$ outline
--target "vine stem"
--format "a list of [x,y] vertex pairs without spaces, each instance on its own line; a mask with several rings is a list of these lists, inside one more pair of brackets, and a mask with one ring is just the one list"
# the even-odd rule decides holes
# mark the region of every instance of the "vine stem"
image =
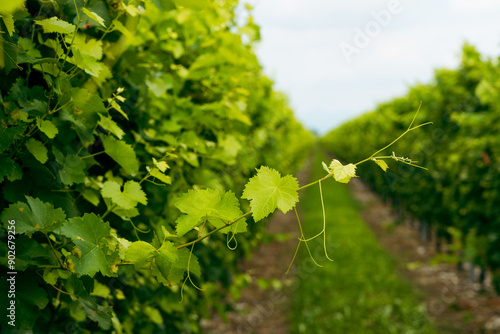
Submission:
[[320,179],[308,184],[301,187],[300,186],[298,190],[301,190],[309,187],[325,180],[333,176],[333,173],[332,173]]
[[414,130],[427,125],[432,124],[434,123],[432,122],[427,122],[419,125],[412,128],[412,124],[413,125],[420,110],[422,105],[421,101],[419,107],[407,129],[398,137],[390,143],[381,149],[372,154],[371,156],[354,164],[354,165],[358,165],[370,160],[378,154],[388,148],[394,144],[398,141],[408,133]]
[[64,291],[58,288],[54,285],[50,283],[47,283],[50,285],[55,289],[60,292],[67,295],[74,296],[75,296],[75,294]]
[[431,124],[433,124],[433,122],[427,122],[422,124],[421,124],[412,128],[409,128],[398,137],[389,144],[374,153],[369,157],[354,164],[354,165],[358,165],[370,160],[379,153],[383,151],[388,148],[394,144],[409,132],[424,126]]
[[103,215],[101,218],[103,219],[113,210],[117,207],[117,204],[115,204],[110,208],[108,208],[108,209]]
[[85,159],[99,155],[105,153],[105,151],[102,151],[92,154],[82,157],[81,158],[81,159]]
[[65,270],[66,268],[62,263],[58,256],[57,255],[57,254],[54,248],[50,239],[47,234],[45,234],[51,248],[51,249],[60,265],[60,267],[64,268]]
[[252,212],[253,211],[249,211],[232,221],[214,230],[213,230],[202,237],[200,237],[192,241],[176,247],[178,248],[176,249],[180,249],[186,247],[187,247],[203,240],[213,234],[227,227],[232,225],[245,217],[249,216]]
[[[62,290],[58,288],[54,285],[50,283],[47,283],[50,285],[55,289],[60,292],[65,294],[74,296],[75,295],[74,293],[70,293]],[[43,277],[43,275],[39,274],[41,273],[36,272],[42,279]]]

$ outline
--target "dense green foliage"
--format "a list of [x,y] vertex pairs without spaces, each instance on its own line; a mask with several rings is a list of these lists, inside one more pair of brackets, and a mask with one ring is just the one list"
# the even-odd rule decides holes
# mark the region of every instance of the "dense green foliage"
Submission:
[[[283,96],[273,90],[273,83],[264,76],[252,49],[259,36],[259,29],[252,21],[251,12],[245,25],[238,25],[235,16],[236,0],[206,1],[176,0],[85,0],[21,1],[17,0],[0,3],[0,207],[1,265],[16,271],[16,329],[32,329],[36,332],[97,332],[111,330],[118,333],[198,332],[198,321],[213,307],[222,313],[227,306],[222,303],[229,287],[236,296],[240,283],[235,261],[258,243],[263,224],[253,224],[278,208],[285,212],[295,205],[298,186],[295,179],[288,175],[296,170],[312,142],[312,135],[296,121]],[[8,263],[8,239],[15,242],[15,261]],[[6,276],[1,276],[0,291],[8,291]],[[250,180],[240,204],[245,184],[261,165],[266,165]],[[1,317],[5,320],[6,300],[2,294]],[[215,231],[221,231],[195,243],[185,244]],[[1,321],[1,331],[13,328]],[[15,239],[8,233],[15,225]],[[276,190],[269,189],[266,179]]]
[[[409,284],[405,283],[396,272],[397,263],[381,248],[370,229],[359,216],[360,206],[352,197],[348,187],[332,180],[325,180],[322,185],[327,221],[326,233],[328,253],[334,262],[329,262],[324,256],[323,245],[320,239],[313,240],[308,243],[315,260],[325,266],[321,268],[314,265],[306,249],[303,246],[296,262],[295,284],[296,288],[292,297],[291,319],[292,333],[434,333],[432,325],[426,317],[424,304],[420,304]],[[313,236],[322,229],[322,213],[318,187],[314,186],[305,190],[299,205],[306,238]],[[328,159],[317,150],[312,160],[312,180],[322,177],[324,173],[320,164]]]
[[456,245],[462,245],[460,256],[492,271],[497,290],[500,290],[500,181],[498,177],[500,170],[499,152],[500,146],[499,121],[500,115],[500,67],[497,60],[483,59],[473,47],[464,45],[462,61],[458,69],[454,70],[441,69],[436,71],[433,81],[428,84],[420,84],[410,88],[406,96],[379,105],[375,110],[345,124],[326,135],[321,141],[344,161],[359,161],[370,155],[375,149],[392,141],[390,134],[404,131],[422,100],[422,107],[419,118],[434,122],[433,126],[408,134],[406,140],[399,142],[388,151],[380,154],[391,156],[391,152],[407,155],[430,170],[417,169],[404,164],[389,164],[390,169],[384,173],[365,164],[359,166],[359,174],[386,198],[396,199],[406,211],[423,222],[430,223],[441,238],[451,239],[450,234],[454,236]]

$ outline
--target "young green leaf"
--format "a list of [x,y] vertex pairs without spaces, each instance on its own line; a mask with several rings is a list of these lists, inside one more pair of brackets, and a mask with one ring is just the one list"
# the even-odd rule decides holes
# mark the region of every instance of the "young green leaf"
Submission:
[[124,131],[120,128],[116,122],[109,117],[99,114],[100,118],[100,120],[98,123],[101,127],[113,134],[119,139],[122,139],[124,135]]
[[81,257],[69,256],[73,261],[75,265],[75,272],[81,275],[88,275],[92,277],[99,271],[106,276],[113,276],[111,270],[114,260],[118,258],[118,254],[114,253],[108,256],[107,242],[104,238],[110,235],[110,228],[109,223],[103,221],[101,217],[94,214],[86,214],[82,217],[69,218],[69,222],[63,224],[60,229],[61,234],[71,239],[81,253]]
[[157,168],[163,173],[165,172],[167,168],[169,168],[168,164],[164,161],[162,161],[158,162],[155,158],[152,158],[154,164],[156,168]]
[[109,330],[111,326],[112,312],[112,308],[108,306],[109,307],[104,307],[96,303],[93,299],[87,298],[83,298],[79,297],[78,300],[82,308],[86,313],[92,320],[97,322],[100,328],[104,330]]
[[341,164],[339,160],[335,159],[330,163],[329,169],[333,172],[335,180],[338,182],[343,183],[348,183],[352,177],[356,177],[355,173],[356,167],[355,165],[351,163],[345,166]]
[[90,11],[86,8],[82,8],[82,12],[88,16],[91,19],[98,23],[105,28],[106,28],[105,24],[104,23],[104,19],[99,16],[99,15],[94,12]]
[[201,276],[201,269],[197,258],[194,254],[190,254],[189,250],[185,248],[178,250],[178,256],[176,261],[172,265],[168,279],[171,282],[178,282],[182,280],[185,272],[187,271],[189,264],[189,272],[199,277]]
[[178,260],[178,252],[179,252],[172,242],[166,241],[155,253],[154,258],[157,266],[162,276],[166,279],[170,276],[173,264]]
[[127,172],[134,176],[138,173],[139,165],[135,152],[132,147],[123,141],[115,139],[111,136],[101,136],[105,152],[123,168]]
[[322,162],[322,166],[325,171],[329,174],[331,173],[331,172],[325,162]]
[[135,181],[130,180],[125,183],[122,193],[120,185],[114,181],[107,181],[105,182],[101,191],[102,196],[106,198],[110,198],[114,204],[116,204],[122,208],[128,210],[136,207],[138,203],[147,204],[147,198],[139,183]]
[[33,138],[31,138],[26,142],[26,146],[28,150],[37,160],[43,164],[47,163],[48,157],[47,152],[48,154],[48,152],[45,146],[39,141]]
[[36,120],[37,126],[40,130],[41,131],[51,139],[53,139],[58,133],[59,132],[57,128],[51,121],[47,120],[43,120],[40,118],[38,116]]
[[387,164],[384,160],[379,160],[375,159],[373,160],[384,172],[389,168]]
[[15,30],[14,23],[13,15],[11,14],[4,14],[0,12],[0,16],[2,19],[6,27],[9,37],[10,35],[11,37]]
[[[215,227],[220,227],[234,220],[242,215],[238,201],[233,193],[229,191],[225,193],[221,191],[212,189],[206,189],[202,190],[197,189],[190,190],[177,201],[175,205],[181,212],[186,213],[177,219],[176,231],[179,237],[182,236],[200,224],[205,220],[209,220]],[[235,230],[235,225],[222,230],[223,234],[233,230],[234,233],[246,231],[246,221],[243,219],[237,223],[239,229]]]
[[133,264],[136,270],[146,269],[150,268],[153,257],[156,250],[154,246],[149,243],[142,241],[137,241],[130,244],[126,250],[124,260]]
[[73,47],[73,57],[69,59],[70,62],[82,69],[88,74],[98,78],[104,70],[105,65],[95,58],[94,57],[84,53],[77,47]]
[[298,192],[299,186],[295,177],[288,175],[281,177],[279,172],[266,166],[263,166],[257,170],[257,174],[249,180],[245,187],[242,198],[250,200],[250,204],[253,216],[256,222],[266,217],[277,208],[285,213],[293,208],[298,200]]
[[85,180],[85,175],[86,177],[85,171],[86,165],[84,161],[79,157],[71,154],[64,157],[64,162],[61,169],[59,171],[59,175],[61,178],[61,180],[64,184],[69,185],[83,183]]
[[154,168],[149,171],[150,175],[159,180],[167,184],[171,184],[171,177],[166,175],[163,173],[157,168]]
[[54,147],[53,147],[52,151],[55,157],[57,162],[61,165],[58,172],[62,183],[68,185],[83,183],[85,180],[85,171],[86,165],[84,161],[79,157],[73,154],[65,155]]
[[[71,35],[66,35],[66,43],[71,45],[72,50],[78,50],[81,54],[93,57],[97,60],[101,60],[103,53],[103,42],[100,40],[92,38],[88,38],[87,34],[79,33],[75,36]],[[70,43],[73,42],[73,44]]]
[[76,26],[72,24],[62,20],[56,17],[52,17],[52,18],[41,20],[35,20],[34,22],[39,25],[41,25],[45,33],[49,33],[72,34],[76,30]]
[[[170,282],[177,283],[181,278],[174,280],[171,279],[172,271],[174,265],[179,259],[180,251],[176,248],[172,242],[166,241],[163,244],[159,249],[155,249],[155,247],[148,243],[143,241],[138,241],[130,244],[126,251],[124,260],[133,264],[136,270],[153,270],[153,272],[162,282],[166,283]],[[187,262],[182,272],[182,275],[187,268]],[[178,269],[179,265],[174,268]],[[174,269],[174,276],[176,271]]]
[[26,196],[27,204],[23,202],[17,202],[16,204],[12,204],[2,213],[1,218],[2,223],[6,226],[8,220],[16,220],[16,233],[21,234],[31,234],[37,231],[40,231],[46,233],[55,229],[59,223],[65,220],[66,216],[63,210],[59,208],[56,210],[52,204],[43,202],[39,199]]
[[122,116],[128,120],[129,119],[128,115],[124,112],[119,104],[113,99],[109,98],[108,101],[112,108],[119,112]]

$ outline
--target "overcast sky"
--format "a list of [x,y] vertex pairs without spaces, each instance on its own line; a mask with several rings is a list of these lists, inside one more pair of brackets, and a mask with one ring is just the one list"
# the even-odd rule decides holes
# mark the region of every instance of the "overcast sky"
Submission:
[[257,53],[266,73],[275,80],[278,89],[287,93],[296,115],[308,128],[324,133],[345,121],[372,109],[379,103],[404,94],[408,87],[419,82],[426,83],[432,78],[434,69],[443,67],[454,68],[459,64],[461,47],[465,41],[475,45],[481,53],[494,57],[500,56],[500,0],[353,0],[349,1],[323,0],[248,0],[254,7],[254,21],[261,26],[262,40],[257,47]]

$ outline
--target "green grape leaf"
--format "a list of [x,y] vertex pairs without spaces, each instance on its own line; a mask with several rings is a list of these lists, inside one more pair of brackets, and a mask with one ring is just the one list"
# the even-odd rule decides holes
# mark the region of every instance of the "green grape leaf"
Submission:
[[66,156],[54,147],[53,147],[52,151],[57,161],[61,166],[58,171],[60,178],[62,183],[68,185],[84,183],[86,174],[85,173],[86,164],[81,158],[75,155],[71,154],[66,155]]
[[19,202],[12,204],[2,213],[1,218],[2,223],[7,227],[8,220],[16,220],[16,233],[21,234],[32,234],[33,232],[40,231],[44,233],[48,233],[58,226],[58,224],[66,219],[66,216],[63,210],[59,208],[55,209],[52,204],[43,202],[39,199],[26,196],[27,204],[23,202]]
[[37,126],[40,130],[41,131],[51,139],[52,139],[58,134],[58,130],[57,128],[51,121],[47,120],[43,120],[40,118],[38,116],[36,120]]
[[150,306],[146,306],[144,309],[144,313],[148,318],[149,320],[157,325],[160,325],[164,323],[163,318],[159,310],[156,308]]
[[[122,218],[123,220],[127,220],[134,217],[139,216],[139,212],[137,209],[137,208],[128,209],[124,209],[118,206],[111,211],[114,213],[118,216]],[[108,204],[108,208],[110,207]]]
[[19,136],[23,134],[26,129],[26,125],[22,123],[22,125],[10,127],[6,128],[2,126],[0,126],[0,153],[1,153],[7,150],[12,143],[14,143],[15,139]]
[[105,28],[106,28],[105,24],[104,23],[104,19],[94,12],[90,11],[86,8],[82,8],[82,12],[88,16],[91,19],[98,23]]
[[100,202],[100,198],[99,194],[96,190],[88,188],[84,188],[81,193],[83,197],[84,198],[89,202],[95,206],[97,207],[98,206]]
[[112,24],[114,29],[118,30],[120,32],[126,37],[129,39],[134,39],[134,35],[118,20],[114,20]]
[[374,159],[373,161],[385,172],[389,167],[385,161],[383,160],[378,160]]
[[178,257],[178,252],[179,252],[172,242],[166,242],[163,243],[163,245],[156,252],[154,256],[156,264],[162,276],[166,279],[170,276],[173,264],[177,261]]
[[110,136],[103,136],[101,137],[106,154],[107,154],[121,166],[125,171],[134,176],[138,173],[139,165],[135,152],[132,147],[123,141],[118,140]]
[[0,183],[4,181],[4,177],[11,175],[14,169],[15,162],[11,158],[4,156],[0,156]]
[[28,150],[37,160],[43,164],[47,163],[48,157],[48,152],[45,146],[39,141],[33,138],[31,138],[26,142],[26,146]]
[[[239,217],[243,214],[239,207],[239,202],[235,196],[232,192],[228,191],[228,192],[222,194],[221,199],[217,203],[213,213],[207,217],[208,221],[217,228],[223,227],[227,223],[232,221]],[[221,230],[221,232],[226,234],[232,232],[233,234],[245,232],[247,231],[247,225],[246,220],[242,218],[232,225],[228,227]]]
[[343,183],[348,183],[352,177],[356,177],[355,173],[356,169],[355,165],[351,163],[345,166],[341,164],[339,160],[335,159],[330,163],[329,169],[333,172],[335,180],[338,182]]
[[73,123],[76,127],[74,128],[82,143],[85,146],[95,142],[93,134],[99,118],[98,114],[108,112],[98,94],[91,94],[88,90],[79,88],[71,88],[68,95],[74,107],[63,108],[61,112],[61,119]]
[[122,139],[124,135],[124,131],[119,127],[115,121],[114,121],[109,117],[104,116],[101,114],[99,114],[100,118],[101,118],[99,122],[98,123],[101,127],[113,134],[119,139]]
[[55,285],[56,285],[59,279],[59,278],[66,279],[67,279],[73,274],[67,270],[59,269],[50,269],[48,268],[44,270],[43,277],[44,281],[50,284]]
[[101,297],[107,299],[109,296],[110,298],[110,288],[106,285],[103,284],[96,280],[94,282],[94,288],[91,294],[89,295],[94,296]]
[[73,261],[75,265],[75,270],[77,274],[84,275],[88,275],[92,277],[99,271],[106,276],[113,276],[111,269],[115,259],[117,258],[117,254],[107,255],[107,243],[104,238],[110,235],[110,228],[109,223],[103,221],[101,217],[94,214],[85,213],[83,217],[70,218],[69,221],[63,224],[60,229],[60,234],[70,238],[76,246],[81,251],[81,256],[77,257],[71,255],[70,257]]
[[154,168],[149,171],[150,175],[159,180],[167,184],[171,184],[171,177],[166,175],[163,173],[157,168]]
[[[91,125],[93,128],[98,121],[96,113],[105,113],[107,110],[101,98],[97,94],[92,94],[87,90],[83,88],[71,88],[71,94],[72,102],[74,103],[75,111],[79,116],[81,118],[89,118],[91,115],[93,119]],[[85,125],[87,123],[82,121]]]
[[3,182],[5,176],[9,181],[13,182],[13,181],[22,179],[22,174],[23,176],[22,170],[19,166],[19,165],[15,163],[15,161],[8,157],[4,156],[0,156],[0,183]]
[[[90,56],[98,60],[102,59],[103,51],[103,41],[91,38],[90,38],[85,34],[80,33],[75,36],[73,40],[73,35],[66,36],[66,43],[71,44],[73,49],[77,49],[84,55]],[[70,43],[73,41],[73,45]]]
[[325,171],[329,174],[331,173],[331,172],[325,162],[322,162],[322,166]]
[[282,177],[279,172],[266,166],[263,166],[257,170],[257,174],[249,180],[245,187],[242,198],[249,199],[253,217],[256,222],[266,217],[278,208],[284,213],[292,209],[298,200],[298,194],[299,186],[296,178],[290,175]]
[[161,228],[162,231],[165,239],[170,238],[175,238],[179,237],[177,235],[172,233],[166,229],[166,227],[162,225]]
[[152,159],[155,166],[157,168],[163,173],[169,168],[168,164],[164,161],[161,161],[159,162],[154,158]]
[[[179,238],[188,232],[205,220],[209,220],[215,227],[220,227],[234,220],[242,215],[242,213],[239,207],[239,203],[234,194],[230,191],[225,193],[219,190],[209,189],[199,190],[201,189],[192,189],[185,194],[174,204],[180,211],[186,214],[178,218],[176,222],[176,230]],[[238,225],[241,232],[246,231],[246,223],[243,218]],[[228,233],[233,228],[233,232],[238,232],[232,226],[222,230],[223,233]]]
[[173,282],[178,282],[182,280],[184,276],[184,274],[188,269],[189,265],[189,272],[190,272],[199,277],[201,276],[201,269],[197,257],[192,253],[190,258],[190,252],[187,248],[183,248],[178,251],[178,257],[174,264],[173,262],[168,281]]
[[104,69],[104,64],[94,57],[84,53],[76,46],[72,48],[73,52],[73,57],[69,59],[73,64],[84,70],[86,73],[95,77],[99,77]]
[[[148,243],[143,241],[138,241],[130,244],[126,250],[124,260],[133,264],[136,270],[153,270],[153,273],[163,282],[172,282],[177,283],[180,279],[174,281],[170,279],[173,268],[175,278],[175,273],[179,266],[173,267],[178,261],[178,256],[181,252],[176,248],[172,242],[166,241],[163,244],[159,249],[155,249],[155,247]],[[187,263],[182,273],[183,274],[187,267]]]
[[143,241],[137,241],[130,244],[126,250],[124,260],[133,264],[136,270],[146,269],[150,268],[153,257],[156,250],[155,247],[148,243]]
[[6,27],[9,36],[12,36],[15,30],[14,23],[13,15],[11,14],[1,14],[1,12],[0,11],[0,16],[2,19]]
[[135,208],[138,203],[147,204],[147,198],[139,183],[135,181],[130,180],[125,183],[124,188],[122,193],[121,186],[114,181],[107,181],[105,182],[101,191],[102,196],[106,198],[110,198],[112,202],[116,204],[122,208],[127,210],[130,209]]
[[77,274],[72,274],[69,279],[65,283],[65,287],[67,291],[75,295],[81,307],[90,319],[97,322],[100,328],[106,330],[110,329],[112,314],[112,307],[105,307],[98,305],[94,298],[89,294],[94,288],[94,280],[88,277],[82,276],[79,277]]
[[172,76],[168,74],[163,74],[160,76],[147,79],[145,83],[146,85],[153,94],[157,97],[159,97],[165,94],[166,94],[167,90],[172,88],[173,86],[173,81],[174,81]]
[[18,45],[20,53],[19,52],[18,59],[18,64],[22,63],[22,59],[19,58],[24,57],[25,57],[25,61],[33,63],[38,59],[36,58],[41,58],[41,52],[36,47],[36,45],[31,39],[27,38],[20,37],[18,40]]
[[84,183],[86,174],[85,173],[85,169],[86,165],[84,161],[79,157],[75,155],[68,155],[64,157],[64,161],[62,169],[59,170],[59,174],[63,183],[67,185],[72,185],[73,183],[77,184]]
[[34,20],[35,24],[41,25],[45,33],[50,33],[71,34],[75,32],[76,26],[72,24],[62,20],[56,17],[52,17],[52,18],[41,20]]
[[112,307],[104,307],[98,304],[92,299],[82,298],[78,298],[79,303],[87,314],[90,319],[97,322],[100,328],[104,330],[109,330],[111,326],[112,312]]
[[109,98],[108,101],[112,108],[119,112],[120,114],[128,120],[130,120],[129,119],[128,115],[124,112],[119,104],[113,99]]

